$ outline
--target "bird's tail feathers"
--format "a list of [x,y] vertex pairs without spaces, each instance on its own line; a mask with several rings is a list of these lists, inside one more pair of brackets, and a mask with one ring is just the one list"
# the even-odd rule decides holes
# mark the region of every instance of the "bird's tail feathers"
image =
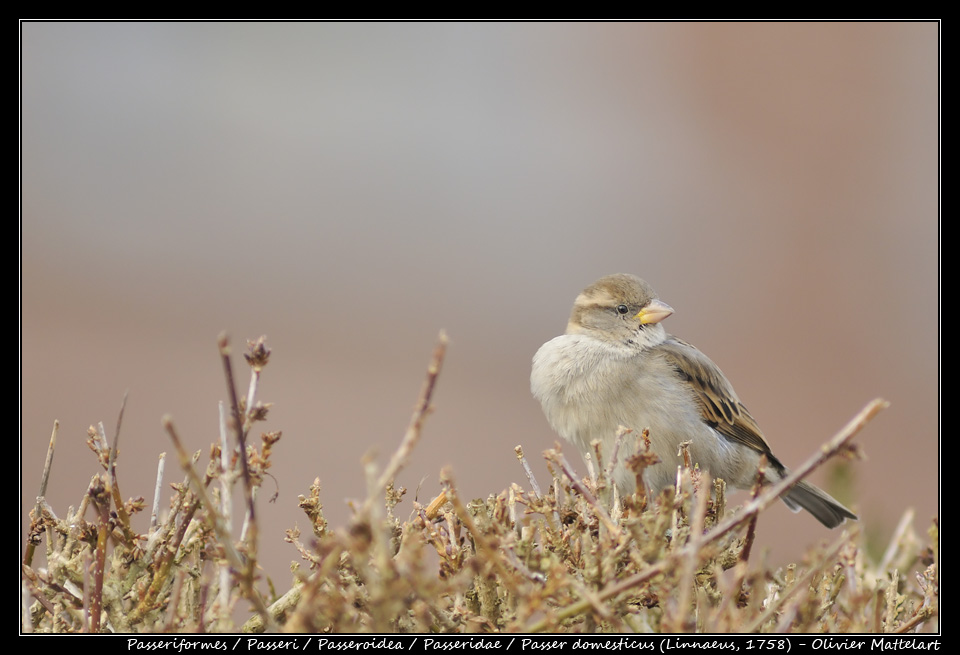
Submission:
[[831,528],[837,527],[847,519],[858,520],[857,516],[838,501],[814,485],[801,481],[785,493],[782,498],[785,504],[794,512],[804,509],[809,512],[826,527]]

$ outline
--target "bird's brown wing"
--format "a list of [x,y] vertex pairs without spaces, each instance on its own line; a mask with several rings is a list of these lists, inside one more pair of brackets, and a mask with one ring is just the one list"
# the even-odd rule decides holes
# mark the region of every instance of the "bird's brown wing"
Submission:
[[695,347],[675,337],[671,336],[657,348],[683,379],[689,383],[700,406],[703,420],[717,431],[731,440],[745,445],[754,450],[766,455],[767,459],[780,469],[783,465],[774,457],[757,423],[739,399],[732,386],[716,364]]

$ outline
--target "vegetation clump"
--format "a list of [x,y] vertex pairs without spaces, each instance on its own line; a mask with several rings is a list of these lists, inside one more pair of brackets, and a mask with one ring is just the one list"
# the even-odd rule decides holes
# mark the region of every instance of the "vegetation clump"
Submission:
[[[134,529],[130,516],[148,508],[143,497],[122,501],[117,474],[120,419],[111,445],[102,423],[90,429],[88,442],[99,467],[78,506],[60,515],[44,501],[56,440],[55,427],[22,561],[21,631],[68,633],[202,632],[437,633],[533,632],[748,633],[897,633],[938,631],[939,537],[935,520],[925,541],[915,534],[908,511],[877,563],[866,556],[861,529],[849,523],[832,544],[811,549],[800,564],[773,571],[750,560],[756,517],[787,488],[833,455],[853,452],[849,441],[886,403],[874,400],[812,458],[777,486],[756,486],[746,504],[734,510],[727,508],[723,480],[711,480],[689,465],[679,471],[675,488],[651,498],[639,483],[637,493],[619,499],[607,465],[615,456],[596,450],[588,478],[578,479],[559,448],[544,453],[554,477],[545,489],[538,484],[519,445],[515,452],[527,481],[482,499],[462,499],[450,471],[440,473],[444,491],[426,507],[417,503],[398,518],[404,491],[393,483],[418,441],[444,357],[446,338],[441,334],[414,412],[401,444],[383,470],[364,461],[368,492],[347,526],[332,529],[324,518],[318,479],[298,501],[311,526],[308,536],[292,528],[286,538],[298,555],[291,588],[281,595],[264,589],[258,575],[257,497],[282,433],[263,432],[257,445],[248,440],[253,427],[265,420],[270,406],[256,401],[259,378],[271,354],[263,338],[249,343],[246,359],[252,373],[246,396],[237,395],[227,338],[219,341],[229,401],[221,406],[221,433],[204,466],[184,450],[172,418],[163,420],[183,473],[162,517],[160,502],[165,459],[161,456],[148,531],[142,535]],[[630,465],[640,481],[645,467],[655,463],[643,436],[621,429],[616,448],[631,448]],[[230,498],[235,484],[243,489],[243,505],[235,508]],[[251,605],[252,616],[236,623],[237,610]],[[36,549],[44,547],[46,566],[35,566]],[[243,517],[239,533],[231,529],[237,510]]]

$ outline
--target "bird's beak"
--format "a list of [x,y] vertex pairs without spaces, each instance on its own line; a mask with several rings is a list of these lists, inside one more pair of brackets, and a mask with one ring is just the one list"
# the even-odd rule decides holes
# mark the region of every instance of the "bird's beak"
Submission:
[[642,325],[658,323],[674,313],[673,308],[659,300],[654,299],[643,308],[634,318],[638,319]]

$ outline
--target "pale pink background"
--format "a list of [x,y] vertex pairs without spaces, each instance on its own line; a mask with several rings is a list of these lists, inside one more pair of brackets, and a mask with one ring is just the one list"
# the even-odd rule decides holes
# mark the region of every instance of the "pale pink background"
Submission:
[[[120,478],[123,495],[152,497],[157,455],[169,451],[166,482],[182,480],[159,417],[170,412],[191,449],[205,449],[217,435],[217,401],[226,398],[215,338],[225,328],[234,337],[242,390],[248,375],[238,356],[244,339],[266,334],[275,354],[264,375],[261,398],[276,403],[266,427],[284,431],[275,453],[277,504],[261,504],[264,568],[284,590],[296,552],[282,541],[284,529],[306,522],[295,502],[318,475],[330,524],[343,527],[349,514],[345,500],[365,495],[360,458],[374,447],[382,464],[404,432],[438,330],[446,328],[452,342],[423,438],[399,483],[423,501],[437,493],[439,470],[450,465],[464,496],[484,496],[525,480],[512,449],[522,443],[542,483],[548,478],[540,455],[555,439],[528,389],[530,359],[540,344],[561,332],[577,292],[602,274],[625,271],[642,275],[676,311],[667,328],[701,348],[722,367],[786,464],[800,463],[874,396],[893,404],[859,439],[870,458],[855,465],[855,506],[868,532],[885,541],[905,509],[915,507],[921,531],[939,510],[938,25],[934,23],[387,24],[25,23],[22,27],[22,211],[21,516],[33,504],[53,419],[62,425],[48,500],[61,515],[78,502],[97,466],[84,442],[87,425],[103,420],[111,437],[123,392],[131,390],[121,440]],[[780,564],[831,534],[811,518],[776,507],[760,520],[761,543]]]

